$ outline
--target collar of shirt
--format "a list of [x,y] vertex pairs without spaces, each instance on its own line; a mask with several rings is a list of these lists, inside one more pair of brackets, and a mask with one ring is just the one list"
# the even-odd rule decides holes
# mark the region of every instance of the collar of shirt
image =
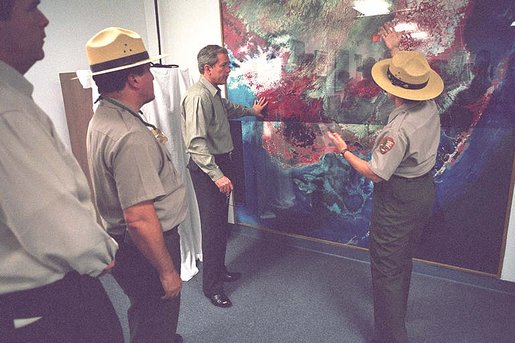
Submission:
[[421,105],[425,104],[425,101],[420,101],[418,102],[412,103],[406,104],[406,103],[394,109],[389,116],[389,118],[388,122],[392,122],[399,114],[408,112],[412,110]]
[[16,90],[29,97],[32,97],[33,90],[34,88],[32,84],[21,74],[16,70],[9,65],[4,62],[0,60],[0,69],[1,81],[16,89]]
[[[122,109],[128,112],[134,116],[138,118],[140,117],[138,113],[135,112],[122,102],[112,98],[102,97],[99,99],[101,100],[103,105],[105,106]],[[106,104],[110,104],[112,106],[110,106]]]
[[200,81],[208,90],[214,98],[217,94],[220,94],[221,92],[220,88],[211,84],[208,80],[203,77],[205,76],[201,76]]

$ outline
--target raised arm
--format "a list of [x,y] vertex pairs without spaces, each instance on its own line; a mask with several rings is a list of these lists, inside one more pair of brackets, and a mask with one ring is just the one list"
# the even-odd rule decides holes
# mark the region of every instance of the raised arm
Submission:
[[392,22],[386,22],[381,28],[378,33],[385,45],[389,50],[392,57],[400,50],[399,48],[402,37],[406,34],[403,32],[397,32]]
[[265,97],[261,97],[255,101],[252,108],[249,108],[241,105],[235,104],[230,101],[226,99],[222,99],[223,102],[228,114],[228,118],[236,118],[244,116],[255,116],[259,118],[263,118],[263,111],[266,107],[268,103]]
[[338,133],[328,132],[327,134],[329,138],[333,143],[335,145],[338,152],[340,154],[347,160],[352,167],[362,175],[366,177],[375,183],[383,181],[383,179],[374,173],[370,168],[367,162],[363,160],[351,152],[348,148],[347,144],[343,139]]

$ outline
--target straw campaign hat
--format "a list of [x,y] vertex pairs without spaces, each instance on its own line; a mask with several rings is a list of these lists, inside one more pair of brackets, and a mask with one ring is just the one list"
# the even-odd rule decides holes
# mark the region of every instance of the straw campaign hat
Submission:
[[159,59],[167,55],[160,55],[150,58],[142,39],[137,33],[127,29],[116,27],[109,27],[95,34],[86,44],[86,51],[91,71],[91,75],[98,75],[126,69],[151,62]]
[[419,52],[413,51],[399,51],[392,58],[379,61],[372,68],[372,76],[374,80],[382,89],[391,94],[404,99],[413,100],[427,100],[432,99],[440,95],[444,88],[444,84],[441,78],[429,65],[424,55]]

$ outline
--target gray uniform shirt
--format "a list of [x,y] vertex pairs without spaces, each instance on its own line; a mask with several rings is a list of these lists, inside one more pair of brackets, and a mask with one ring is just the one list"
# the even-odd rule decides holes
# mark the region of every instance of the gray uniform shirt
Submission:
[[0,60],[0,272],[0,294],[29,289],[49,284],[62,278],[66,273],[75,270],[82,274],[98,276],[114,258],[118,245],[96,221],[89,188],[85,177],[74,157],[65,147],[59,138],[50,119],[31,99],[33,87],[23,76]]
[[405,104],[395,109],[390,115],[387,124],[379,134],[372,150],[372,157],[368,163],[371,170],[377,175],[386,180],[395,175],[407,178],[422,176],[431,170],[435,163],[440,137],[440,119],[435,102],[431,100]]
[[188,90],[182,101],[182,127],[183,137],[186,149],[195,163],[214,181],[218,180],[224,175],[215,162],[213,155],[227,153],[233,151],[233,143],[229,125],[228,118],[236,118],[248,115],[255,115],[255,111],[246,107],[234,104],[227,100],[222,98],[220,89],[214,86],[202,76],[199,81]]
[[152,200],[163,231],[169,230],[183,221],[187,213],[187,202],[185,196],[185,187],[180,176],[173,167],[171,157],[165,146],[157,141],[151,132],[141,121],[128,111],[105,100],[101,100],[100,104],[89,124],[87,138],[88,158],[93,181],[97,206],[109,233],[117,235],[123,234],[126,229],[126,225],[123,215],[123,210],[142,202]]

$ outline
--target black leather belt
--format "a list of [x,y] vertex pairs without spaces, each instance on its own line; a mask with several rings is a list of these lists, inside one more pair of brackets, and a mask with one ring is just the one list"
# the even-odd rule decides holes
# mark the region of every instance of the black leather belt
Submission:
[[232,151],[227,153],[221,154],[214,154],[215,161],[218,163],[226,161],[232,161],[233,157],[233,153]]
[[416,180],[424,178],[432,174],[429,172],[427,172],[427,173],[420,176],[414,177],[407,177],[399,176],[394,174],[394,175],[391,176],[394,177],[405,180]]

